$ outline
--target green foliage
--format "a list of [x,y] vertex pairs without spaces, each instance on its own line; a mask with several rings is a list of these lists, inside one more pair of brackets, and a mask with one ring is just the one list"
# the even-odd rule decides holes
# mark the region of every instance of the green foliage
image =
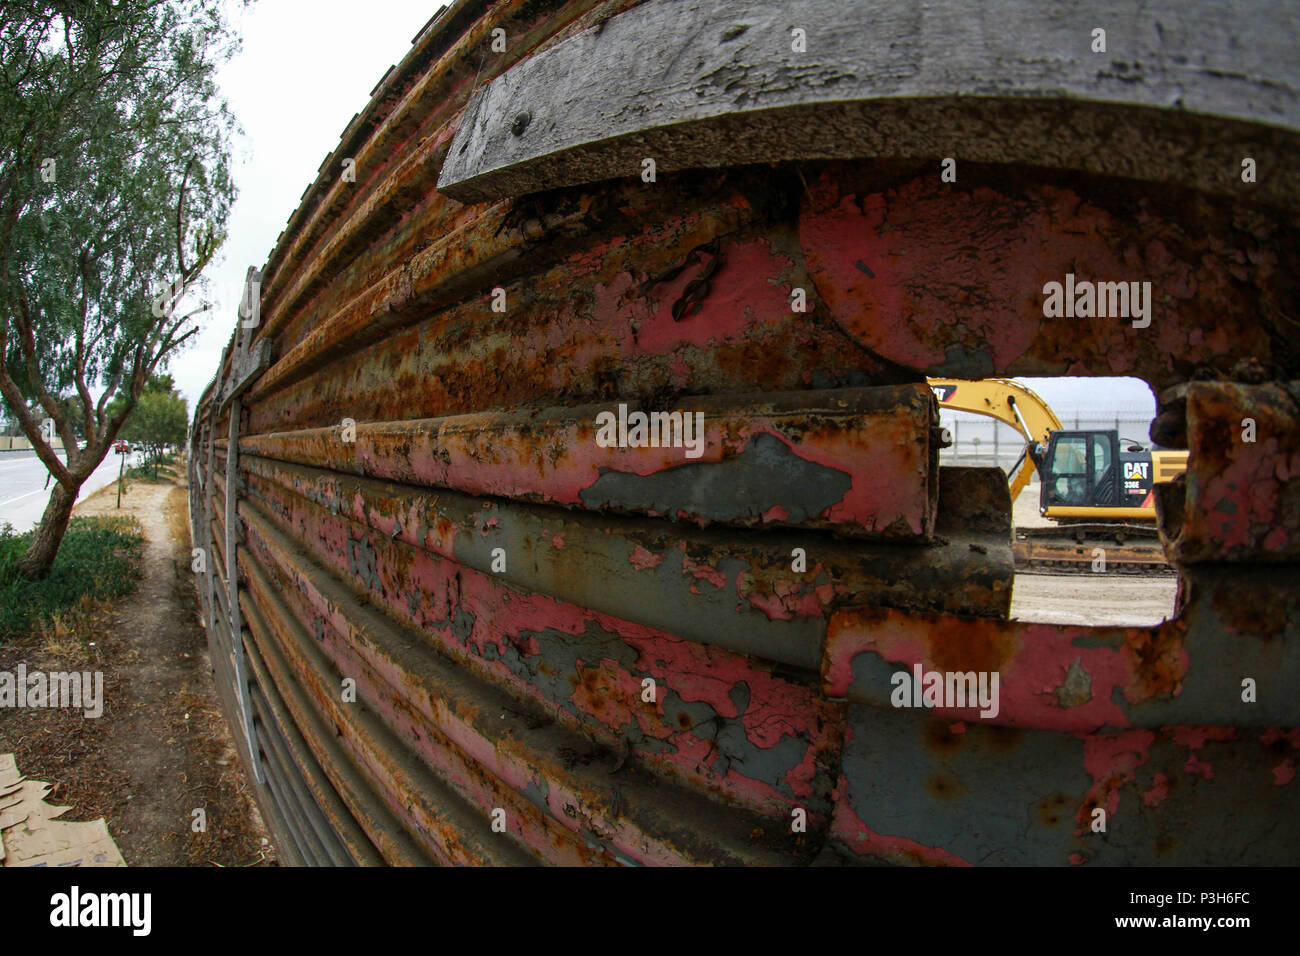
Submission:
[[124,423],[120,436],[132,442],[138,442],[147,448],[154,465],[154,477],[165,448],[183,443],[186,437],[188,418],[188,405],[183,396],[173,388],[171,376],[155,376],[151,377],[140,397]]
[[[206,308],[194,292],[221,245],[235,192],[230,175],[234,121],[217,89],[217,70],[239,45],[226,20],[227,4],[201,0],[6,0],[0,4],[0,395],[63,489],[65,503],[108,453],[127,416],[135,410],[148,382],[195,333]],[[67,512],[52,500],[22,565],[29,577],[46,573],[64,531]],[[155,453],[174,436],[175,404],[155,399],[137,427],[148,425]],[[38,424],[49,417],[68,452],[66,467],[53,453]],[[171,394],[170,379],[159,391]],[[109,413],[108,401],[122,397]]]
[[98,600],[120,597],[133,591],[137,584],[143,538],[130,517],[79,517],[72,518],[58,554],[48,574],[39,580],[31,580],[17,571],[17,561],[26,548],[30,534],[16,535],[8,525],[0,526],[0,643],[29,632],[33,626],[53,613],[74,607],[86,596]]
[[[0,225],[0,253],[10,271],[0,295],[8,305],[25,296],[43,352],[34,371],[11,345],[6,365],[30,394],[38,380],[53,392],[74,388],[79,360],[89,381],[123,382],[133,369],[133,351],[159,327],[150,292],[180,273],[220,236],[233,197],[228,140],[235,124],[216,88],[216,67],[235,46],[216,3],[121,0],[117,3],[57,4],[38,2],[7,4],[0,25],[0,50],[7,68],[0,72],[0,177],[5,200],[0,212],[13,215],[12,224]],[[187,186],[183,215],[178,211],[183,183]]]
[[164,454],[143,465],[133,466],[125,470],[125,478],[129,481],[141,481],[153,484],[168,482],[172,480],[164,475],[160,477],[159,469],[164,468],[174,463],[178,457],[174,454]]

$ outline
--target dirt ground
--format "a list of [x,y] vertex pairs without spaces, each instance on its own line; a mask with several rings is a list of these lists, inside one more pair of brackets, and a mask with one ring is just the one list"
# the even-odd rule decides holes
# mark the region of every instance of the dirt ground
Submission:
[[[0,724],[0,752],[14,752],[23,774],[55,785],[46,802],[73,806],[62,819],[87,820],[102,816],[128,865],[274,865],[275,857],[235,751],[215,694],[204,633],[197,620],[185,490],[181,485],[134,482],[117,512],[115,484],[81,502],[76,514],[135,514],[146,535],[139,589],[110,610],[92,616],[94,623],[82,633],[34,635],[0,649],[0,669],[11,671],[23,660],[30,671],[88,670],[104,672],[104,713],[99,719],[86,719],[80,710],[9,710]],[[195,832],[196,809],[206,814],[206,831]]]
[[[1023,620],[1062,624],[1141,626],[1154,625],[1173,615],[1178,578],[1171,574],[1100,574],[1079,573],[1062,575],[1022,574],[1015,576],[1011,616]],[[1031,482],[1013,504],[1013,520],[1016,527],[1050,527],[1055,523],[1039,515],[1039,483]]]
[[1048,623],[1102,626],[1151,626],[1173,616],[1177,579],[1173,574],[1145,576],[1135,575],[1077,573],[1060,575],[1018,574],[1015,578],[1010,616],[1022,620]]

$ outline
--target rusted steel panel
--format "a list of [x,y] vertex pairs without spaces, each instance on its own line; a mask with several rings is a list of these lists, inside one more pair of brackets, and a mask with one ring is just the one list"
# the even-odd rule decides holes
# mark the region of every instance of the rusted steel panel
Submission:
[[[921,684],[911,675],[981,674],[997,680],[995,713],[979,715],[987,723],[1068,731],[1101,731],[1181,723],[1253,726],[1300,725],[1300,701],[1293,690],[1300,685],[1300,574],[1292,567],[1232,570],[1219,565],[1187,570],[1184,586],[1190,594],[1177,617],[1153,628],[1076,627],[919,614],[877,608],[842,612],[829,623],[823,672],[827,695],[880,706],[909,706]],[[928,709],[956,719],[973,719],[982,708],[940,705]],[[1243,700],[1243,679],[1253,680],[1258,699]],[[970,687],[963,683],[959,687],[969,702]]]
[[[866,380],[889,381],[880,362],[862,349],[846,349],[843,335],[829,320],[793,310],[794,288],[812,294],[790,213],[791,199],[749,176],[739,183],[699,181],[689,192],[700,195],[704,208],[683,201],[649,206],[643,217],[627,216],[628,237],[598,242],[592,235],[596,223],[617,215],[602,203],[585,206],[582,247],[567,253],[550,230],[521,223],[538,249],[517,278],[488,262],[463,274],[462,262],[503,226],[483,221],[477,234],[442,249],[437,244],[347,303],[346,313],[314,333],[309,360],[291,353],[267,374],[264,390],[255,393],[250,432],[339,424],[343,418],[386,420],[432,417],[529,404],[581,404],[617,398],[647,400],[688,393],[740,393],[854,385]],[[759,216],[784,218],[760,232],[734,232],[734,220]],[[298,381],[308,361],[317,367]]]
[[[1271,365],[1300,377],[1288,319],[1294,294],[1291,277],[1300,269],[1300,244],[1286,221],[1260,218],[1249,231],[1233,229],[1230,211],[1207,213],[1215,223],[1192,224],[1161,204],[1140,217],[1130,211],[1143,202],[1138,191],[1119,186],[1109,195],[1085,196],[1066,186],[1012,183],[992,176],[956,191],[929,172],[887,190],[855,182],[849,167],[831,167],[810,184],[800,215],[800,239],[818,295],[847,334],[880,356],[934,376],[977,378],[1010,375],[1136,376],[1160,390],[1190,379],[1201,367],[1230,368],[1243,361]],[[1151,294],[1147,319],[1111,315],[1071,318],[1045,315],[1047,282],[1066,283],[1068,274],[1089,282],[1149,281]],[[1252,316],[1249,322],[1224,322],[1224,316]]]
[[[668,131],[660,179],[646,183],[634,167],[595,187],[563,185],[474,207],[436,190],[444,165],[495,162],[452,145],[494,130],[463,111],[477,89],[503,90],[605,20],[614,39],[635,1],[456,3],[385,77],[320,170],[264,268],[259,327],[233,337],[195,419],[191,523],[209,551],[203,601],[223,703],[233,714],[245,683],[229,662],[242,645],[259,747],[240,758],[268,778],[253,788],[291,862],[676,864],[850,862],[1295,863],[1296,661],[1296,416],[1283,383],[1300,377],[1293,329],[1300,258],[1293,171],[1272,169],[1295,124],[1262,128],[1239,100],[1214,117],[1222,164],[1197,147],[1207,120],[1095,99],[1108,86],[1141,101],[1151,88],[1091,73],[1075,100],[1038,87],[1035,60],[1017,74],[1017,96],[927,98],[860,92],[880,77],[845,79],[844,102],[778,109],[818,135],[766,144],[798,151],[799,162],[737,166],[724,150],[749,148],[747,128],[710,115]],[[1071,628],[1007,621],[1012,585],[1010,499],[997,469],[938,469],[927,375],[1015,374],[1136,375],[1183,398],[1162,405],[1161,432],[1191,447],[1188,479],[1160,487],[1162,518],[1180,578],[1179,616],[1156,628]],[[598,411],[701,409],[708,427],[699,460],[676,448],[606,448],[595,441]],[[956,706],[893,708],[894,672],[912,667],[998,677],[997,716]],[[1046,284],[1067,279],[1151,282],[1149,319],[1050,316]],[[954,181],[940,180],[936,143],[953,130],[990,130]],[[934,44],[936,23],[881,14],[893,59]],[[1199,103],[1237,87],[1200,63],[1150,71],[1156,85],[1182,77]],[[636,143],[606,134],[572,148],[574,183]],[[1222,51],[1256,28],[1215,15],[1198,43]],[[764,22],[747,15],[719,52],[760,49]],[[510,119],[525,152],[549,135],[542,113]],[[1261,77],[1293,74],[1270,43],[1250,47]],[[682,16],[731,24],[740,8],[694,0]],[[1249,143],[1267,177],[1238,185],[1236,155]],[[687,56],[669,70],[671,83],[717,85]],[[1255,418],[1257,442],[1225,445],[1225,421]],[[735,134],[693,170],[666,171],[730,129]],[[857,44],[854,35],[819,36],[815,60]],[[783,92],[746,73],[761,95],[802,97],[799,77]],[[967,52],[1010,65],[984,33]],[[844,161],[808,161],[828,133]],[[1082,134],[1065,150],[1047,116]],[[496,26],[510,37],[504,54],[487,46]],[[1105,836],[1090,830],[1094,809],[1111,817]],[[357,159],[355,182],[338,176],[342,158]],[[1287,116],[1289,85],[1267,89]],[[243,417],[221,406],[239,387]],[[712,43],[704,34],[653,43]]]
[[1105,734],[1078,734],[1012,728],[886,708],[852,705],[829,847],[841,861],[917,865],[1082,865],[1123,866],[1293,864],[1300,831],[1292,779],[1300,750],[1300,731],[1274,728],[1167,726]]
[[348,810],[314,756],[304,737],[285,705],[258,654],[251,650],[255,645],[251,635],[246,647],[254,685],[252,696],[261,716],[262,740],[279,740],[291,763],[285,770],[291,775],[296,771],[324,816],[348,858],[363,865],[377,865],[383,863],[383,857]]
[[[959,534],[928,548],[867,545],[829,538],[770,533],[757,538],[726,530],[696,530],[687,526],[564,512],[376,481],[249,457],[249,498],[299,529],[344,526],[319,513],[305,514],[302,500],[354,522],[350,534],[369,532],[421,548],[524,589],[556,597],[698,641],[805,667],[818,667],[823,621],[837,605],[869,603],[988,616],[1006,616],[1013,572],[1005,533]],[[516,557],[493,570],[495,549]],[[808,567],[796,572],[797,549],[803,549]]]
[[1190,453],[1180,520],[1169,531],[1174,559],[1184,564],[1223,561],[1275,562],[1300,560],[1300,382],[1253,385],[1196,381],[1183,389]]
[[[811,809],[826,801],[836,740],[824,708],[809,688],[781,678],[772,667],[724,650],[700,645],[549,598],[539,598],[496,583],[491,577],[373,535],[352,536],[345,527],[340,534],[308,539],[314,557],[335,572],[367,588],[369,602],[417,629],[432,645],[488,682],[504,688],[566,726],[666,777],[772,815],[785,815],[793,802]],[[251,545],[267,564],[291,571],[295,564],[286,539],[250,510],[246,511]],[[648,708],[641,698],[647,677],[656,684],[656,706]],[[361,580],[351,568],[365,567]]]
[[[772,862],[787,857],[774,855],[754,833],[771,824],[747,813],[720,814],[715,806],[689,794],[651,786],[636,774],[618,774],[620,767],[585,739],[534,713],[520,711],[521,702],[471,678],[397,631],[377,614],[350,610],[351,600],[337,600],[344,591],[324,575],[287,581],[274,566],[273,575],[300,615],[305,610],[299,592],[317,608],[328,608],[328,617],[313,616],[318,638],[328,653],[355,656],[345,674],[369,673],[364,696],[422,759],[459,788],[481,793],[490,784],[497,796],[482,806],[507,808],[507,821],[534,850],[549,859],[571,861],[575,849],[586,863],[596,860],[651,863]],[[682,835],[703,819],[711,819],[707,840],[683,842]],[[573,830],[574,838],[558,837],[557,825]],[[519,793],[534,806],[520,805],[514,794]],[[379,785],[399,788],[398,781],[386,780]],[[540,826],[536,810],[549,815]]]
[[[445,862],[521,862],[521,857],[512,858],[513,841],[491,837],[490,820],[494,807],[505,810],[506,828],[527,850],[550,862],[570,865],[600,862],[572,833],[541,813],[519,793],[503,785],[431,727],[413,719],[401,688],[387,688],[348,647],[329,641],[322,632],[318,651],[289,644],[293,654],[310,655],[314,660],[293,661],[297,673],[320,674],[324,683],[306,680],[305,689],[331,721],[346,713],[344,746],[353,750],[372,787],[397,810],[409,834]],[[288,607],[279,607],[268,589],[281,590],[278,582],[262,576],[260,566],[253,564],[249,576],[252,598],[274,618],[290,621]],[[356,704],[341,701],[340,675],[355,681]],[[480,834],[473,845],[460,836],[467,827]]]
[[[395,72],[392,79],[372,101],[362,122],[354,124],[332,155],[323,162],[319,176],[281,236],[268,266],[266,335],[279,335],[283,327],[286,343],[293,344],[334,299],[392,253],[393,247],[453,228],[460,206],[442,199],[433,187],[460,112],[472,91],[540,46],[599,22],[627,0],[537,5],[529,0],[488,3],[474,0],[455,4]],[[494,28],[504,30],[509,40],[506,51],[488,50]],[[419,222],[410,209],[417,202],[436,215],[432,222]],[[348,182],[340,175],[344,158],[355,160],[356,182]]]
[[337,471],[464,492],[615,513],[635,513],[706,523],[832,528],[844,534],[883,539],[928,538],[933,531],[937,460],[930,436],[938,421],[926,386],[918,385],[828,393],[804,392],[744,400],[684,399],[664,410],[623,405],[568,408],[532,414],[479,414],[452,418],[248,436],[241,444],[246,452]]
[[[324,866],[328,865],[339,866],[347,865],[347,857],[338,851],[336,840],[331,837],[331,843],[322,842],[322,834],[314,829],[308,815],[311,798],[287,776],[287,769],[279,749],[272,740],[262,742],[260,754],[267,786],[277,793],[277,803],[284,808],[287,827],[297,839],[297,846],[307,865]],[[250,712],[253,716],[256,732],[266,732],[256,700],[250,700]]]
[[244,611],[254,640],[249,657],[258,662],[256,669],[269,675],[270,681],[263,680],[258,687],[273,686],[283,694],[283,699],[323,771],[328,777],[341,801],[388,863],[400,865],[426,865],[433,861],[426,853],[419,849],[400,825],[395,814],[376,797],[338,740],[336,732],[311,705],[297,677],[289,670],[284,658],[270,635],[270,628],[255,604],[245,597]]
[[260,762],[256,760],[257,747],[248,695],[248,685],[242,637],[244,627],[239,609],[236,549],[240,534],[238,517],[236,513],[239,487],[238,458],[238,439],[243,407],[237,394],[247,387],[249,379],[245,378],[238,382],[232,378],[223,391],[230,397],[227,459],[225,463],[225,508],[222,518],[224,537],[223,557],[225,562],[225,579],[229,592],[226,603],[229,616],[229,632],[231,638],[228,650],[236,688],[236,697],[239,707],[239,724],[243,734],[242,745],[251,756],[253,776],[257,782],[262,782],[262,771]]
[[[640,774],[621,772],[627,753],[608,753],[592,747],[592,741],[533,711],[523,700],[479,679],[438,653],[413,632],[406,633],[356,597],[332,575],[312,571],[315,566],[301,559],[288,570],[270,565],[302,616],[310,612],[321,641],[348,646],[405,701],[432,726],[480,762],[484,772],[496,775],[584,836],[589,847],[605,847],[617,857],[645,863],[698,862],[773,862],[787,858],[790,850],[776,855],[768,844],[781,836],[779,831],[764,840],[754,833],[765,826],[763,820],[682,791],[674,792]],[[691,835],[697,827],[705,839]]]
[[[255,731],[260,747],[260,755],[268,785],[274,784],[284,795],[279,802],[287,804],[286,814],[293,818],[294,824],[312,845],[320,865],[348,866],[355,865],[355,860],[346,850],[334,829],[337,821],[324,821],[313,793],[303,784],[299,768],[287,751],[282,737],[278,734],[269,714],[269,707],[259,688],[255,687],[250,695],[250,708],[254,716]],[[378,862],[379,858],[376,852],[370,859]]]

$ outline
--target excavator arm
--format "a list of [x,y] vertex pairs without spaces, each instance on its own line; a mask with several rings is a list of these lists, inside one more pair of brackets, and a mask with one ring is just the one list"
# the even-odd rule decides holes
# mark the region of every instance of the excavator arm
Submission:
[[1012,380],[995,378],[980,380],[929,378],[929,382],[941,407],[983,415],[998,420],[1016,429],[1026,440],[1025,451],[1008,474],[1010,492],[1013,502],[1030,481],[1033,470],[1039,466],[1051,432],[1062,428],[1062,424],[1047,403],[1026,386]]

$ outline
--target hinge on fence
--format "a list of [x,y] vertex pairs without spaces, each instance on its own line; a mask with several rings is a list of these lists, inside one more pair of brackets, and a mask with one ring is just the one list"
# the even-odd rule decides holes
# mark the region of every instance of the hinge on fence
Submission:
[[220,405],[222,409],[254,383],[271,364],[271,342],[267,337],[253,343],[253,337],[260,322],[260,293],[261,271],[251,266],[247,274],[244,295],[239,309],[240,319],[234,338],[233,352],[230,356],[230,374],[220,389]]

